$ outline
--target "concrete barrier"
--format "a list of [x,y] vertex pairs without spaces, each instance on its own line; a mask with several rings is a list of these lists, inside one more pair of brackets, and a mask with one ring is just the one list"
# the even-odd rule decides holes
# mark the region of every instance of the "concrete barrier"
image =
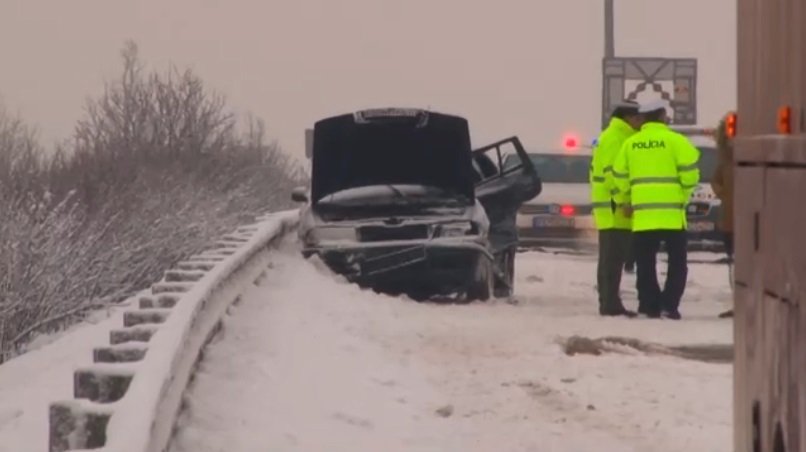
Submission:
[[151,286],[151,294],[140,298],[138,308],[124,313],[122,328],[110,331],[109,344],[100,344],[92,350],[94,365],[74,370],[74,399],[51,403],[49,413],[49,451],[164,452],[168,447],[181,406],[182,398],[203,348],[216,332],[227,309],[254,280],[266,269],[272,248],[298,225],[298,212],[294,210],[263,216],[256,224],[242,227],[218,241],[207,251],[191,257],[165,272],[163,279]]

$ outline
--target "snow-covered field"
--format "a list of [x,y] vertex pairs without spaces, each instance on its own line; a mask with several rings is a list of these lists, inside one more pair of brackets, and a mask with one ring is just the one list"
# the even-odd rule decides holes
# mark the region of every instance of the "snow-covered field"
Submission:
[[[293,248],[277,254],[265,278],[249,290],[229,316],[220,335],[209,348],[190,391],[173,452],[257,451],[496,451],[585,452],[670,451],[727,452],[732,450],[731,428],[732,367],[660,355],[645,355],[626,348],[599,355],[566,355],[558,342],[572,335],[629,337],[662,344],[729,344],[732,340],[732,321],[715,318],[730,302],[726,266],[691,263],[689,287],[681,309],[683,321],[600,318],[596,313],[593,257],[532,252],[520,255],[517,262],[517,304],[497,302],[456,305],[422,304],[363,291],[334,277],[316,263],[304,261]],[[626,304],[635,308],[634,277],[625,276]],[[0,448],[6,445],[7,427],[0,436]],[[691,258],[716,259],[716,255],[702,254]],[[1,373],[0,388],[8,388]],[[63,373],[55,385],[67,382]]]

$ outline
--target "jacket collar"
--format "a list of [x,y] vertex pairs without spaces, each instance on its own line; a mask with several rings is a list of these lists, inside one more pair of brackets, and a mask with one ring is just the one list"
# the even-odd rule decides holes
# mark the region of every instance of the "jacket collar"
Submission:
[[641,126],[641,131],[648,130],[669,130],[669,126],[665,124],[660,122],[647,122]]
[[622,119],[615,117],[610,119],[609,127],[625,133],[634,133],[637,131],[631,127],[627,122]]

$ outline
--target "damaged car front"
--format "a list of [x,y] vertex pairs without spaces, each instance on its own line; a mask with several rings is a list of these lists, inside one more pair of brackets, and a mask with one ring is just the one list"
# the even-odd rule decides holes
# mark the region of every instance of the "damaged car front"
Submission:
[[296,199],[308,201],[301,212],[300,238],[305,256],[317,255],[334,271],[363,286],[394,294],[404,293],[420,300],[435,295],[462,294],[471,299],[488,299],[491,295],[494,281],[493,262],[489,238],[489,222],[484,209],[475,196],[468,122],[462,118],[425,110],[371,110],[329,118],[316,123],[313,136],[312,174],[310,196],[297,194]]

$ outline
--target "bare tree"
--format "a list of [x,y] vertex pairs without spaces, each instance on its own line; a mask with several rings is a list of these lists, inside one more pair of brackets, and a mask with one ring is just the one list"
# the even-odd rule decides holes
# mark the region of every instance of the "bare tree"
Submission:
[[37,140],[35,129],[25,124],[21,118],[10,115],[0,104],[0,195],[7,198],[12,197],[18,200],[29,196],[38,189],[42,187],[42,169],[43,165],[42,150]]
[[127,42],[122,51],[122,71],[117,79],[107,84],[102,96],[87,101],[85,117],[77,123],[73,139],[56,150],[55,157],[44,159],[32,127],[0,112],[0,243],[0,361],[24,350],[27,343],[39,333],[57,330],[80,319],[88,310],[114,302],[157,279],[162,271],[187,255],[202,250],[216,236],[260,213],[289,206],[288,193],[304,176],[274,142],[267,142],[264,122],[251,116],[242,127],[227,109],[224,97],[207,89],[200,78],[188,70],[181,71],[173,67],[164,73],[147,71],[134,42]]

